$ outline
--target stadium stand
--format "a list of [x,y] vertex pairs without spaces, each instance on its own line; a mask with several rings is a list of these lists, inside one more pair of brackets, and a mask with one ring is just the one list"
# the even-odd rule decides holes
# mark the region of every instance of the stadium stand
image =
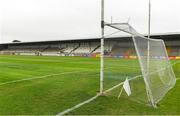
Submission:
[[[50,41],[30,42],[26,42],[6,43],[0,44],[0,54],[22,55],[35,55],[42,56],[40,55],[57,56],[95,56],[93,57],[99,56],[100,52],[100,38],[93,38],[91,39],[68,40],[64,40]],[[105,49],[105,55],[110,56],[113,54],[118,57],[126,57],[135,58],[136,54],[134,49],[132,49],[134,45],[132,44],[132,40],[130,36],[129,37],[125,36],[127,37],[120,37],[108,38],[106,39],[106,43],[104,47]],[[172,34],[156,34],[151,36],[152,38],[159,39],[163,39],[165,42],[169,56],[172,58],[176,57],[179,58],[180,56],[180,33],[174,33]]]

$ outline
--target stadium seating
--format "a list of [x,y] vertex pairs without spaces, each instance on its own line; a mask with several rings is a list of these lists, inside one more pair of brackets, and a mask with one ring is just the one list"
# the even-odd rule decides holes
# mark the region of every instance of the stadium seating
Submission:
[[75,52],[72,52],[76,54],[77,53],[83,53],[81,54],[86,53],[88,53],[86,54],[90,53],[90,45],[87,43],[81,43],[77,49],[73,51]]
[[[0,45],[0,54],[6,54],[25,55],[40,55],[59,56],[96,56],[94,57],[98,56],[98,58],[101,51],[100,42],[98,41],[77,41],[79,42],[74,41],[72,42],[66,41],[64,42],[51,42],[29,43],[14,44],[4,45]],[[114,56],[126,58],[136,58],[136,54],[134,48],[133,50],[134,46],[129,40],[125,41],[114,40],[110,41],[112,40],[105,41],[104,48],[105,56]],[[177,45],[178,42],[171,42],[169,41],[165,43],[168,45],[169,45],[167,49],[168,53],[168,55],[174,58],[176,55],[179,59],[180,53],[180,47],[178,46]],[[173,46],[169,46],[171,45],[175,45]]]

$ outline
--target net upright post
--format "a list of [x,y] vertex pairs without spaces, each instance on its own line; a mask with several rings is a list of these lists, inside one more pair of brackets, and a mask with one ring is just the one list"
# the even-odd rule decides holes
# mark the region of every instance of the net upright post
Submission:
[[150,0],[149,0],[148,11],[148,39],[147,52],[147,70],[146,75],[149,79],[149,68],[150,62],[149,64],[150,60],[150,27],[151,19],[150,21],[151,18],[150,13],[151,15],[150,10],[151,12],[151,7]]
[[[146,75],[148,79],[149,77],[149,72],[150,58],[150,41],[151,27],[151,0],[149,0],[148,13],[148,50],[147,54],[148,52],[147,57],[147,70]],[[156,108],[157,107],[156,104],[155,104],[151,94],[150,90],[148,90],[148,95],[149,93],[148,97],[149,96],[151,101],[151,105]]]
[[150,35],[151,31],[150,33],[151,29],[150,31],[151,25],[151,1],[149,0],[149,4],[148,13],[148,50],[147,54],[148,52],[147,59],[147,71],[148,69],[147,74],[147,76],[149,71],[149,67],[150,53]]
[[100,94],[103,94],[103,88],[104,74],[104,0],[101,0],[101,37],[102,35],[101,40],[101,48],[100,63]]
[[148,39],[150,39],[151,27],[151,0],[149,0],[149,4],[148,15]]

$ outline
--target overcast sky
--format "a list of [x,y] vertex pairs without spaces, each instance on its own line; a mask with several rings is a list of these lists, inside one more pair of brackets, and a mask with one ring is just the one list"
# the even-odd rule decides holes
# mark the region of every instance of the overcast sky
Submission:
[[[0,5],[1,9],[0,16],[0,42],[10,42],[15,39],[23,41],[35,41],[50,40],[79,39],[99,37],[101,32],[100,27],[100,6],[101,0],[0,0]],[[105,8],[105,20],[110,22],[112,15],[113,19],[113,22],[126,22],[130,17],[130,24],[142,34],[147,34],[148,8],[148,0],[105,0],[106,3]],[[151,33],[180,32],[180,0],[152,0],[152,14]],[[110,33],[110,31],[107,32]]]

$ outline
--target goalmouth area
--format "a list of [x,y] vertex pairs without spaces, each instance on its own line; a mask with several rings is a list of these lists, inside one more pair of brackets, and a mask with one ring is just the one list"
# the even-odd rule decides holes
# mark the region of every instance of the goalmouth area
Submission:
[[[0,114],[3,115],[7,114],[9,115],[14,114],[21,115],[19,114],[28,115],[35,115],[39,114],[43,115],[56,115],[65,110],[91,98],[96,95],[99,91],[99,58],[68,57],[64,57],[50,56],[52,57],[44,56],[18,56],[0,55],[0,70],[1,74],[0,81]],[[175,72],[177,78],[177,82],[176,86],[172,89],[158,105],[161,106],[157,109],[154,109],[146,105],[142,105],[131,99],[123,92],[121,99],[117,99],[117,94],[101,96],[96,99],[88,104],[86,104],[79,108],[69,113],[69,114],[86,115],[90,114],[99,115],[138,114],[164,115],[167,114],[180,114],[179,109],[179,95],[180,83],[178,79],[180,78],[180,60],[172,60],[171,63]],[[108,70],[115,69],[119,70],[114,70],[113,74],[126,74],[121,76],[132,75],[139,75],[140,73],[138,68],[138,64],[136,59],[113,59],[109,58],[105,60],[110,61],[108,65],[111,66]],[[118,78],[110,78],[111,83]],[[118,87],[114,92],[119,91],[122,87]],[[141,84],[137,84],[137,86],[141,87]],[[109,72],[109,76],[111,75]]]

